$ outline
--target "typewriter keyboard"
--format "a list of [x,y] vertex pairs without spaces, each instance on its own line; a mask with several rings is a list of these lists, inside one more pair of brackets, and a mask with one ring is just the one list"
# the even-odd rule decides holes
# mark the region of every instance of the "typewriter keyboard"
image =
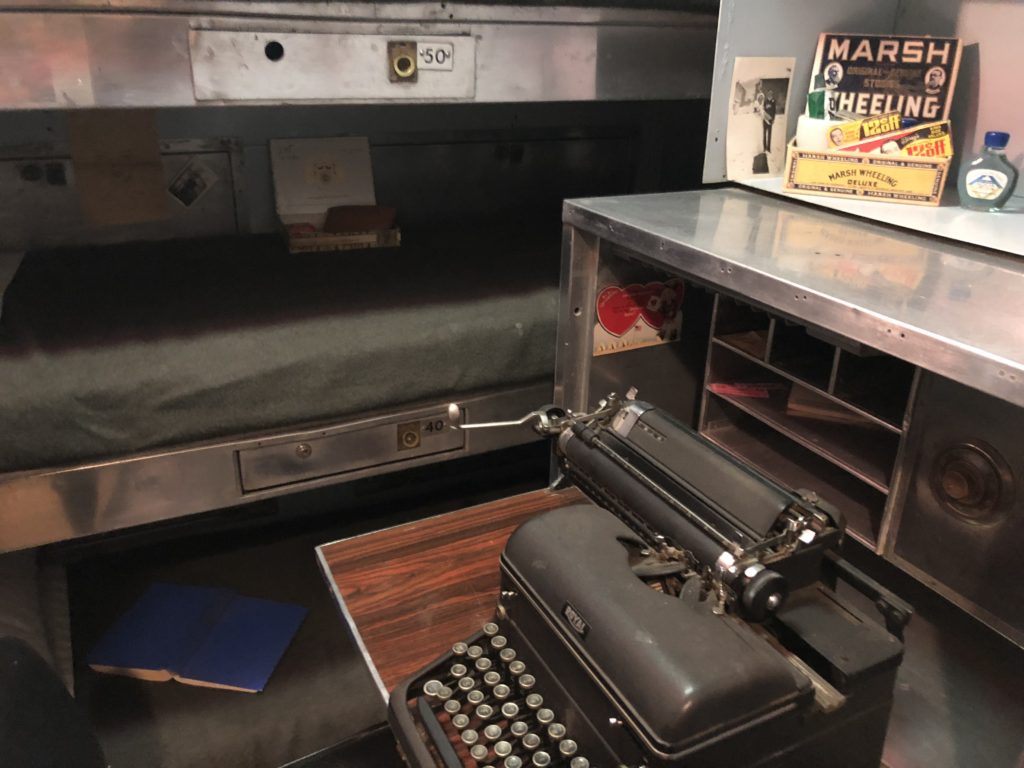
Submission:
[[435,742],[445,740],[451,748],[441,750],[444,764],[452,764],[451,755],[457,756],[459,766],[502,768],[588,768],[592,765],[539,688],[537,680],[495,623],[486,623],[479,638],[470,643],[459,642],[453,645],[449,666],[435,669],[435,676],[423,683],[419,696],[419,713]]

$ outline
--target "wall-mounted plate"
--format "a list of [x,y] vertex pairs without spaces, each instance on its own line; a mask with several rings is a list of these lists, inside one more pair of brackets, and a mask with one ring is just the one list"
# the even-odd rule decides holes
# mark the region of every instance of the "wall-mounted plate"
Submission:
[[[189,36],[195,98],[199,101],[282,101],[349,100],[354,101],[465,100],[474,98],[476,87],[476,40],[468,35],[438,37],[403,34],[388,35],[192,30]],[[411,50],[423,50],[432,63],[416,68],[414,77],[396,78],[389,43],[412,43]],[[438,51],[443,51],[444,68],[436,68]]]

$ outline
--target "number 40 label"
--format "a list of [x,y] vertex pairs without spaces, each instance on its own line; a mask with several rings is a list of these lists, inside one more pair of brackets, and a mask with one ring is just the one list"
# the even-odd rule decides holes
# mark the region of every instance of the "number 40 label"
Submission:
[[417,47],[417,67],[421,70],[439,70],[452,71],[454,64],[454,47],[452,43],[432,43],[418,42]]

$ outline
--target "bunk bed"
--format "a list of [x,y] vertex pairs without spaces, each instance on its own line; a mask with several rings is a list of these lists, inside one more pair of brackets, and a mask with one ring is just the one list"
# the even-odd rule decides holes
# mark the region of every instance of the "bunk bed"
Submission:
[[[99,590],[95,601],[68,594],[62,558],[91,546],[123,555],[125,529],[174,521],[138,536],[202,529],[196,515],[324,487],[470,456],[482,461],[534,438],[529,429],[466,434],[435,428],[456,398],[471,422],[520,415],[552,397],[562,198],[647,191],[697,184],[700,154],[678,148],[703,145],[718,6],[709,0],[625,0],[609,3],[314,2],[283,0],[0,0],[0,199],[0,282],[9,277],[0,313],[0,567],[4,574],[0,634],[23,639],[73,688],[70,614],[75,613],[77,656],[94,638],[80,625],[83,616],[99,631],[122,607]],[[318,618],[290,655],[296,667],[278,670],[275,696],[183,706],[176,686],[154,686],[133,699],[85,673],[78,697],[112,762],[189,763],[178,741],[206,762],[276,765],[329,746],[360,723],[359,671],[319,636],[336,626],[336,615],[316,610]],[[271,139],[368,136],[378,202],[398,209],[400,248],[290,254],[275,205],[268,150]],[[163,221],[93,226],[82,217],[82,163],[68,126],[74,115],[115,112],[126,124],[147,110],[167,181],[198,157],[220,180],[198,201]],[[229,575],[245,590],[290,587],[309,595],[304,543],[291,553],[261,551],[247,570],[231,557],[198,577],[208,581]],[[449,67],[400,77],[389,42],[445,47],[456,54]],[[49,723],[35,742],[52,738]]]
[[[320,3],[127,0],[115,3],[0,2],[6,75],[0,98],[6,146],[0,148],[0,190],[6,198],[0,254],[25,254],[3,297],[0,334],[0,552],[88,536],[523,443],[534,438],[526,429],[479,435],[424,432],[457,396],[470,420],[501,419],[551,399],[561,198],[656,189],[682,165],[676,142],[702,135],[716,24],[715,4],[702,0],[606,4]],[[275,213],[266,146],[273,137],[369,135],[379,199],[398,208],[403,240],[398,249],[300,255],[287,253]],[[164,223],[92,228],[80,219],[78,160],[65,118],[83,109],[151,111],[167,177],[198,156],[223,180],[197,205]],[[386,42],[397,39],[452,46],[456,58],[448,70],[421,69],[410,82],[394,82]]]

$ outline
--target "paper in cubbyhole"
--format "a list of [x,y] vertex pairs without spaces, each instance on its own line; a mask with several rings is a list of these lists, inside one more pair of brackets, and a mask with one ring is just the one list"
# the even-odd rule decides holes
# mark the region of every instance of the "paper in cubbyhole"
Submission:
[[269,143],[275,192],[276,211],[283,224],[309,223],[321,231],[328,209],[337,206],[376,205],[369,141],[366,137],[336,137],[311,139],[274,139]]
[[83,110],[69,112],[67,121],[75,185],[84,222],[94,226],[126,225],[163,220],[171,216],[155,115],[152,110]]

